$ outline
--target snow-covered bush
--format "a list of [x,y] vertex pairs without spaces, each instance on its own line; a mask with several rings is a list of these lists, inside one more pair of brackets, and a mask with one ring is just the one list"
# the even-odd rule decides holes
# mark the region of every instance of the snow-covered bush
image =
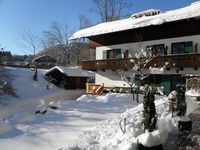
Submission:
[[52,109],[58,109],[58,104],[56,102],[52,101],[49,103],[49,107]]
[[162,144],[164,143],[168,135],[168,133],[164,131],[156,130],[152,132],[148,132],[148,131],[143,134],[141,134],[138,138],[138,142],[142,144],[142,145],[147,147],[151,147]]
[[37,113],[43,114],[47,112],[47,106],[45,104],[42,104],[38,105],[35,111],[35,114],[39,114]]

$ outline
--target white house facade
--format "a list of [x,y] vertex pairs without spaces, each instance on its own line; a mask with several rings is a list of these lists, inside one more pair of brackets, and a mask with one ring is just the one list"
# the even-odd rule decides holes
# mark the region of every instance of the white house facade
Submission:
[[137,55],[142,49],[146,51],[147,55],[157,54],[155,59],[149,65],[153,67],[160,67],[168,63],[167,68],[160,74],[151,74],[146,82],[163,87],[166,95],[175,88],[176,84],[186,83],[185,77],[189,74],[200,74],[200,7],[200,2],[196,2],[186,7],[162,13],[157,10],[150,10],[132,15],[130,18],[101,24],[85,29],[78,31],[70,39],[84,38],[88,38],[96,49],[96,60],[89,60],[83,61],[83,69],[86,69],[96,71],[96,83],[99,84],[103,83],[105,87],[128,87],[129,85],[121,79],[121,74],[126,74],[130,79],[133,75],[132,67],[135,65],[129,61]]

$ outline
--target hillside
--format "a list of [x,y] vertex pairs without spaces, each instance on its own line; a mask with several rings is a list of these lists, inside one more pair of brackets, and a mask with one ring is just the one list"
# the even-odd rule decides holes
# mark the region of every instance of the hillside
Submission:
[[[83,60],[87,60],[94,59],[95,57],[95,51],[90,49],[89,48],[87,43],[74,43],[67,47],[70,51],[70,65],[80,65],[81,61]],[[59,64],[63,64],[65,65],[67,60],[65,59],[67,59],[65,55],[66,55],[66,53],[58,44],[57,46],[53,46],[45,49],[39,52],[36,56],[37,57],[43,55],[47,55],[51,57],[56,59],[58,63]]]

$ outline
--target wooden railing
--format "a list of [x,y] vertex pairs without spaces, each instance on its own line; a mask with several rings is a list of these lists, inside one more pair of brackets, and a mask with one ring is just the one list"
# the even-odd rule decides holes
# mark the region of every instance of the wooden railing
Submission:
[[130,69],[132,64],[131,63],[129,59],[109,59],[105,60],[98,60],[86,61],[82,61],[82,69],[89,70],[94,70],[103,69],[101,70],[110,69]]
[[[153,59],[147,66],[148,67],[150,66],[155,67],[159,67],[164,66],[166,62],[168,62],[168,66],[166,67],[173,68],[195,67],[200,67],[200,53],[194,53],[190,54],[181,54],[162,56],[158,56]],[[129,58],[127,59],[114,59],[100,60],[82,61],[82,69],[88,70],[92,70],[94,71],[99,69],[104,70],[109,69],[113,70],[118,69],[122,69],[127,70],[131,69],[134,65],[130,60],[135,58]]]
[[86,93],[91,94],[97,95],[101,95],[102,94],[104,89],[104,85],[103,84],[99,84],[87,83],[86,86]]

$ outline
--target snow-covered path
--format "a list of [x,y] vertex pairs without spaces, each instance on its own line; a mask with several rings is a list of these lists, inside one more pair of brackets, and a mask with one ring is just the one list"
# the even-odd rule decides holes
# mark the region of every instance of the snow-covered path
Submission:
[[[7,119],[11,125],[22,132],[12,132],[10,135],[0,136],[0,147],[4,149],[11,150],[35,150],[40,149],[49,150],[53,150],[64,147],[73,143],[78,133],[84,130],[88,130],[94,127],[98,123],[103,120],[115,118],[119,114],[123,112],[127,109],[133,106],[133,102],[131,99],[131,95],[123,95],[122,98],[124,99],[120,99],[120,96],[112,95],[109,94],[109,96],[95,97],[87,95],[83,95],[81,98],[76,101],[62,101],[58,103],[59,110],[50,110],[44,115],[39,114],[35,115],[33,120],[28,119],[27,118],[28,122],[24,121],[19,123],[19,118],[15,116]],[[31,118],[32,114],[28,114],[29,118]],[[107,99],[112,97],[113,101]],[[21,115],[22,119],[25,116]]]

